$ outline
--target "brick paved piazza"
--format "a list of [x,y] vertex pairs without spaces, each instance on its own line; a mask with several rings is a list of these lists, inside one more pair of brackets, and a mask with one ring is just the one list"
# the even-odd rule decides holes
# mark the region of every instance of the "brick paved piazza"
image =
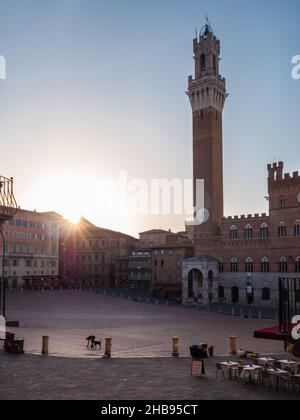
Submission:
[[189,356],[189,345],[204,342],[214,346],[217,355],[224,355],[229,353],[229,336],[233,334],[237,336],[239,348],[268,353],[279,353],[283,351],[283,343],[259,340],[253,339],[253,331],[258,328],[274,326],[275,321],[269,320],[245,319],[224,315],[209,313],[203,310],[199,311],[177,307],[169,307],[136,302],[98,295],[91,295],[86,292],[74,292],[70,291],[42,293],[38,292],[19,294],[8,297],[7,307],[9,320],[20,320],[21,328],[12,331],[18,335],[25,338],[25,352],[40,354],[41,350],[41,336],[50,335],[50,354],[60,356],[91,357],[99,357],[99,353],[87,349],[85,340],[88,335],[94,335],[98,338],[113,337],[113,356],[118,357],[169,357],[171,350],[171,340],[174,335],[180,337],[180,348],[182,356]]
[[244,384],[226,380],[225,382],[217,381],[215,377],[215,367],[216,359],[209,359],[206,364],[206,376],[202,378],[193,378],[190,373],[191,365],[190,359],[184,358],[176,359],[164,358],[95,360],[53,357],[46,358],[39,356],[28,355],[17,357],[6,355],[0,353],[0,400],[59,400],[63,399],[72,400],[178,400],[291,400],[300,399],[300,395],[293,391],[286,391],[271,389],[264,385]]
[[[171,344],[171,337],[178,335],[181,340],[181,356],[188,355],[188,346],[193,343],[206,342],[215,345],[218,355],[228,354],[228,338],[232,333],[238,335],[240,347],[266,352],[282,352],[282,344],[262,341],[256,341],[253,337],[253,329],[273,325],[273,321],[255,320],[248,320],[180,308],[150,305],[80,292],[47,292],[45,293],[27,293],[8,298],[9,319],[21,321],[21,328],[14,331],[26,340],[26,354],[19,356],[9,355],[0,350],[0,400],[40,399],[99,400],[139,400],[148,399],[167,400],[196,400],[203,399],[224,400],[233,399],[256,400],[300,399],[293,391],[277,391],[262,385],[242,384],[232,381],[220,382],[215,379],[215,365],[217,361],[233,359],[230,355],[206,360],[206,376],[202,378],[191,378],[191,359],[186,357],[170,358]],[[85,337],[91,333],[103,338],[110,335],[113,339],[113,358],[107,361],[101,357],[102,353],[86,350]],[[34,355],[29,352],[40,353],[42,335],[50,335],[50,352],[57,357],[46,357]]]

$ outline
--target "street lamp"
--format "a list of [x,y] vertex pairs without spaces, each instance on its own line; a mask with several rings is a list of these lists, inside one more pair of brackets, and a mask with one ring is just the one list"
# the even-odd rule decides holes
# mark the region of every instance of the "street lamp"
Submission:
[[5,319],[6,311],[6,292],[5,269],[5,261],[6,247],[5,238],[3,232],[3,226],[5,222],[12,219],[15,215],[17,211],[17,203],[14,196],[13,187],[13,178],[10,179],[0,176],[0,234],[2,241],[3,245],[2,262],[2,274],[0,284],[0,313]]

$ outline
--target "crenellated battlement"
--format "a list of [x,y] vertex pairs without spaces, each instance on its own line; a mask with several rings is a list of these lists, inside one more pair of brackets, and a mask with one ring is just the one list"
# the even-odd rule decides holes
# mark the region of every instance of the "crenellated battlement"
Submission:
[[284,173],[284,162],[280,162],[278,163],[269,164],[267,168],[268,168],[268,178],[269,184],[273,184],[278,182],[283,183],[287,181],[295,180],[300,181],[300,178],[299,171],[296,171],[291,174],[289,173]]
[[256,214],[240,215],[224,217],[222,220],[222,222],[226,222],[243,221],[258,220],[265,219],[269,217],[266,213],[261,213],[263,214]]
[[210,25],[206,24],[202,29],[199,37],[194,40],[195,77],[190,76],[188,80],[188,91],[186,92],[190,100],[191,105],[194,112],[201,111],[208,108],[212,108],[222,113],[227,96],[226,91],[226,79],[220,75],[220,42],[214,34]]
[[222,222],[228,222],[254,220],[258,220],[265,219],[269,217],[266,212],[261,214],[257,213],[255,214],[249,214],[247,215],[243,214],[239,216],[232,216],[224,217],[222,220]]

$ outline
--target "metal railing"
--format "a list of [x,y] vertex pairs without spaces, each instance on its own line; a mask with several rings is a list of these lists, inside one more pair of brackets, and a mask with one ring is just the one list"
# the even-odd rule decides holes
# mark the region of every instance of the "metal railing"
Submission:
[[0,223],[2,223],[13,218],[17,211],[17,203],[14,196],[13,185],[13,178],[6,178],[0,175]]
[[6,221],[10,220],[14,217],[17,212],[17,204],[16,200],[14,196],[13,187],[13,178],[6,178],[0,175],[0,234],[3,244],[2,267],[2,273],[0,285],[0,313],[5,319],[6,309],[6,291],[5,268],[5,238],[3,232],[2,226]]

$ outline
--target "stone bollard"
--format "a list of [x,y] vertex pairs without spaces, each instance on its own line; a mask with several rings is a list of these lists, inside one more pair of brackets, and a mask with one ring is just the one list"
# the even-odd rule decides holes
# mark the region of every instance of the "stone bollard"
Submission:
[[42,339],[42,355],[46,355],[45,356],[49,355],[49,337],[47,336],[43,336]]
[[236,355],[237,353],[237,337],[235,336],[231,336],[230,339],[230,354],[232,355]]
[[242,308],[240,311],[240,314],[241,318],[244,318],[244,312]]
[[173,357],[177,357],[178,359],[179,355],[179,338],[177,337],[173,337],[173,354],[172,352]]
[[105,353],[103,357],[106,358],[111,358],[112,354],[112,338],[106,338],[105,347]]
[[260,310],[258,314],[258,319],[262,319],[262,313]]

